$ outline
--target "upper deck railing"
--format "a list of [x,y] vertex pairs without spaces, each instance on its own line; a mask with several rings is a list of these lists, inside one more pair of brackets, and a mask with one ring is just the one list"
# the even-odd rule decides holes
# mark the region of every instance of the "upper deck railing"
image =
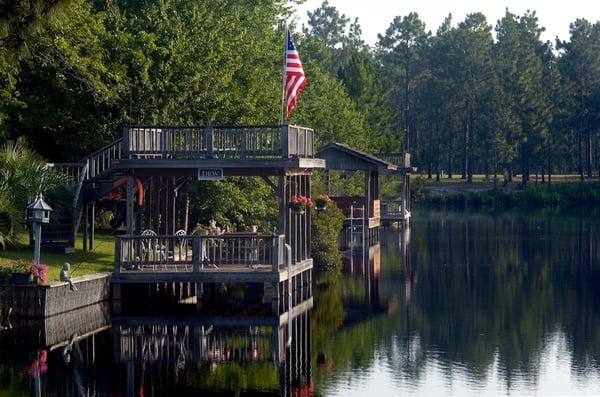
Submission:
[[289,125],[278,126],[274,125],[256,126],[133,126],[125,127],[123,132],[124,136],[123,142],[124,158],[133,159],[249,159],[312,158],[314,154],[313,144],[314,140],[314,133],[312,129]]

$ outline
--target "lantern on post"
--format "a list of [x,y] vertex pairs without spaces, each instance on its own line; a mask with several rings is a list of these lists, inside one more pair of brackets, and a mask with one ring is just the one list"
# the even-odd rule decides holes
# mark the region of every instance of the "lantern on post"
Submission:
[[34,235],[34,262],[39,263],[40,256],[41,236],[41,230],[42,224],[48,224],[50,220],[50,213],[52,212],[52,208],[44,201],[42,194],[39,194],[33,202],[27,206],[27,213],[28,219],[32,224]]

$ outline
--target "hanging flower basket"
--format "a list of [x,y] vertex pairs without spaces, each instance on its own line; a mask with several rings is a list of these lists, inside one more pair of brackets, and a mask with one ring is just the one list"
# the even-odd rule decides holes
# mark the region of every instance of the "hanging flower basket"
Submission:
[[300,195],[293,196],[288,204],[288,208],[289,208],[295,213],[300,215],[304,214],[307,208],[312,208],[313,204],[312,200],[308,197]]
[[317,211],[322,211],[326,209],[328,204],[332,202],[332,200],[326,195],[320,195],[315,199],[316,207]]

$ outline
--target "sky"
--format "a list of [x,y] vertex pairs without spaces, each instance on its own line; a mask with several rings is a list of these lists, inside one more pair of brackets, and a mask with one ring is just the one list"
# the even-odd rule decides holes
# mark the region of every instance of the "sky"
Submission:
[[[536,10],[540,24],[547,29],[542,35],[542,40],[549,40],[554,41],[557,36],[562,40],[567,40],[569,36],[569,24],[578,18],[585,18],[592,22],[600,20],[600,0],[506,0],[500,1],[478,0],[417,0],[413,1],[393,0],[329,0],[330,5],[335,6],[339,11],[352,19],[358,16],[363,32],[363,39],[369,44],[373,45],[377,40],[377,33],[384,33],[394,17],[399,15],[403,16],[411,12],[416,11],[433,35],[448,14],[452,12],[454,24],[465,19],[466,14],[479,11],[485,14],[489,22],[494,26],[499,19],[503,16],[507,6],[512,13],[519,15],[528,10]],[[304,4],[300,5],[296,14],[297,22],[299,26],[307,22],[306,11],[312,11],[321,5],[322,0],[307,0]]]

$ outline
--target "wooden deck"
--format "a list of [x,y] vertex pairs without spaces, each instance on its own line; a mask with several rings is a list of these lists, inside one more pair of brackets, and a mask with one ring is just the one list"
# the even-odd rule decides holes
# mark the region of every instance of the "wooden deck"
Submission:
[[313,268],[313,259],[308,259],[292,265],[290,269],[286,266],[281,266],[275,273],[270,266],[261,265],[254,269],[239,265],[230,265],[217,268],[212,268],[208,267],[194,271],[181,269],[179,270],[162,269],[138,271],[138,270],[123,271],[113,273],[112,280],[112,284],[141,283],[170,282],[223,283],[228,282],[251,283],[267,283],[287,281],[289,277],[294,277]]
[[303,257],[297,259],[287,258],[285,251],[285,235],[240,234],[239,233],[218,235],[164,236],[117,236],[115,244],[115,266],[112,283],[192,282],[280,282],[312,268],[312,259]]
[[381,222],[399,222],[407,220],[407,215],[402,207],[403,203],[403,200],[381,200]]

